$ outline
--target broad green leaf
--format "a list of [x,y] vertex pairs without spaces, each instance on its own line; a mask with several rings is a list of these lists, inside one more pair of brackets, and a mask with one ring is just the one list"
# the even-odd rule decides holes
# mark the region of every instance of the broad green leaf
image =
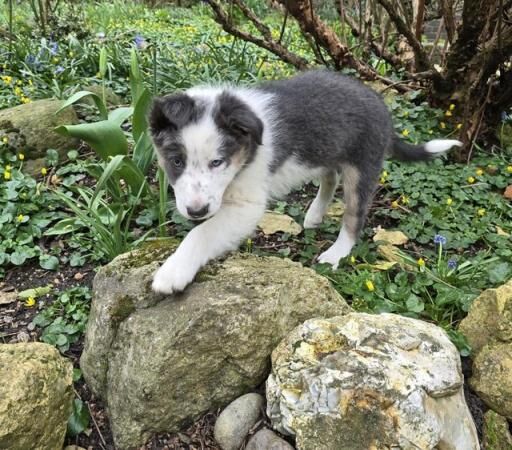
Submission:
[[90,145],[98,154],[102,159],[106,160],[110,157],[117,155],[123,155],[127,154],[128,148],[128,142],[123,132],[116,122],[108,120],[104,120],[93,123],[86,123],[75,125],[66,125],[60,126],[54,129],[57,133],[82,139]]
[[134,108],[130,107],[122,107],[114,109],[110,112],[108,116],[108,120],[113,122],[117,124],[119,126],[129,118],[133,114],[134,110]]
[[153,97],[148,89],[144,88],[136,102],[133,114],[132,124],[132,128],[133,138],[135,142],[138,142],[142,134],[148,130],[147,116]]
[[44,254],[39,257],[39,263],[42,268],[48,270],[56,270],[59,266],[59,261],[57,257],[52,255],[51,255]]
[[75,398],[73,404],[73,410],[71,415],[68,420],[67,431],[70,436],[76,436],[86,430],[89,424],[90,419],[90,415],[87,407],[81,399]]
[[66,100],[63,105],[55,114],[75,103],[81,99],[88,96],[92,97],[93,100],[100,114],[101,119],[107,119],[108,113],[107,109],[103,101],[100,96],[95,93],[88,91],[79,91]]

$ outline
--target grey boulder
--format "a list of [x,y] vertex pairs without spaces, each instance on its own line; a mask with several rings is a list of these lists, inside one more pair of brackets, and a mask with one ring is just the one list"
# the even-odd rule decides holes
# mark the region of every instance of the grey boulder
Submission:
[[365,450],[370,448],[439,449],[475,450],[479,448],[477,433],[463,395],[463,380],[458,352],[443,330],[425,322],[391,314],[372,315],[360,313],[354,313],[341,317],[307,320],[282,341],[272,354],[272,372],[267,382],[267,412],[273,428],[285,434],[296,435],[296,448],[304,450]]
[[208,265],[182,294],[162,298],[150,291],[152,274],[176,246],[176,241],[165,244],[158,242],[120,256],[97,272],[93,286],[93,300],[81,362],[84,378],[94,392],[106,401],[115,442],[119,448],[129,448],[142,444],[152,433],[176,431],[205,412],[225,405],[261,384],[267,378],[270,368],[270,354],[283,337],[296,326],[311,317],[326,317],[345,314],[351,310],[326,279],[296,263],[278,258],[238,255]]
[[268,429],[261,429],[251,437],[245,449],[246,450],[294,450],[294,448],[287,442],[281,438],[275,433]]

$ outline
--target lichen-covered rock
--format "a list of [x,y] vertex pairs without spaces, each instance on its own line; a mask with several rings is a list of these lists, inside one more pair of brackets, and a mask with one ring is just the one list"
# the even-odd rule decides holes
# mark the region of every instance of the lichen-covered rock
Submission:
[[432,449],[437,448],[471,450],[479,448],[477,433],[462,392],[463,380],[458,352],[443,330],[428,323],[391,314],[371,315],[358,312],[340,317],[307,320],[282,341],[272,354],[272,372],[267,381],[267,413],[275,430],[296,436],[296,448],[306,450],[354,450],[376,448]]
[[482,348],[476,357],[473,364],[473,375],[470,380],[470,384],[473,389],[492,409],[511,420],[512,418],[512,345],[507,343],[493,343]]
[[63,155],[78,144],[78,140],[57,134],[53,129],[58,126],[78,123],[78,119],[72,107],[67,108],[56,114],[65,101],[53,99],[44,99],[6,109],[0,111],[0,138],[6,137],[10,148],[15,151],[24,153],[26,159],[34,159],[44,157],[47,149],[54,149]]
[[62,357],[54,347],[41,343],[19,343],[17,344],[0,344],[0,448],[12,450],[61,450],[65,436],[68,418],[71,413],[73,397],[72,380],[72,363]]
[[491,410],[490,410],[485,413],[484,418],[483,441],[483,445],[486,450],[512,450],[512,435],[509,430],[509,426],[507,420],[502,416]]
[[229,404],[221,413],[215,422],[214,431],[214,438],[223,450],[239,450],[251,428],[255,425],[261,413],[262,408],[264,404],[264,399],[260,394],[254,393],[248,393],[238,398]]
[[468,315],[460,324],[459,329],[467,338],[475,355],[488,343],[499,341],[512,343],[512,279],[509,282],[498,288],[485,290],[472,304]]
[[328,317],[347,313],[351,309],[324,278],[294,262],[277,258],[240,255],[209,264],[182,294],[162,298],[150,291],[152,275],[164,258],[171,253],[176,244],[153,243],[149,246],[121,256],[99,270],[94,281],[94,296],[81,363],[84,376],[90,387],[107,402],[114,439],[120,449],[139,445],[155,431],[178,431],[185,423],[198,417],[206,411],[224,405],[261,384],[269,373],[269,356],[280,340],[294,327],[311,317]]

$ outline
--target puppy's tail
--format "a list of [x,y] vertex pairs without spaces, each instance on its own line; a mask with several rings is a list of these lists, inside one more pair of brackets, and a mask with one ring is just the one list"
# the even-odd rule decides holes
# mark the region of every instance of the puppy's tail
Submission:
[[391,158],[404,161],[419,161],[428,160],[438,155],[446,152],[454,146],[462,146],[462,142],[457,140],[445,139],[435,139],[420,145],[412,145],[403,141],[397,136],[395,136],[392,143]]

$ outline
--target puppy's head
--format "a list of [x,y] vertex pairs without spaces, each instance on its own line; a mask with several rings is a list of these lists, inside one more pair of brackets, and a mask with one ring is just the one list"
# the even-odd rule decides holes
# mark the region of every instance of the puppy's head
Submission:
[[213,216],[221,207],[224,193],[237,174],[253,159],[258,147],[262,143],[263,123],[247,104],[228,92],[223,92],[212,99],[192,96],[185,94],[176,94],[158,98],[154,102],[149,118],[151,134],[157,151],[159,163],[166,172],[170,183],[174,189],[177,206],[181,214],[190,219],[199,220]]

